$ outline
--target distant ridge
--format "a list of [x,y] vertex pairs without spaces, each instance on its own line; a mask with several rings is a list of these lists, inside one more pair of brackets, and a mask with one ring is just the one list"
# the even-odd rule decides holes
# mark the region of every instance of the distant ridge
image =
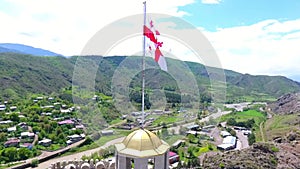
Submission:
[[[1,89],[0,97],[9,98],[13,95],[18,97],[26,95],[26,93],[47,93],[60,92],[60,90],[72,86],[72,80],[74,68],[79,57],[84,57],[86,62],[80,64],[88,64],[82,67],[88,68],[93,64],[98,64],[97,59],[101,58],[101,62],[95,78],[95,90],[107,95],[111,95],[112,78],[116,70],[125,58],[128,65],[138,65],[141,61],[141,57],[132,57],[118,56],[110,57],[84,56],[62,57],[39,57],[25,54],[11,53],[0,53],[0,91]],[[229,70],[224,70],[226,77],[226,102],[231,103],[250,101],[274,101],[279,97],[285,94],[290,93],[300,92],[300,83],[282,76],[266,76],[262,75],[256,76],[255,75],[243,74]],[[146,77],[151,77],[151,79],[145,81],[147,88],[153,90],[159,89],[164,91],[170,102],[179,102],[181,98],[181,92],[174,78],[166,73],[155,69],[150,69],[145,72]],[[184,62],[190,70],[183,70],[188,72],[180,72],[177,76],[183,80],[182,74],[189,74],[197,83],[202,100],[210,100],[211,88],[209,76],[204,65],[192,62]],[[133,93],[139,90],[141,84],[138,77],[142,74],[137,74],[128,85],[132,91],[132,96],[138,96],[138,93]],[[182,66],[182,62],[167,57],[168,64],[174,68]],[[155,67],[155,61],[151,58],[147,58],[146,63]],[[125,67],[123,72],[126,73],[132,70]],[[82,73],[82,77],[86,77],[85,71],[76,73]],[[192,95],[187,97],[190,101],[189,97],[195,97]],[[184,90],[188,91],[188,88]]]
[[0,43],[0,53],[13,53],[28,54],[36,56],[63,56],[60,54],[58,54],[45,49],[37,48],[30,46],[21,44],[9,43]]

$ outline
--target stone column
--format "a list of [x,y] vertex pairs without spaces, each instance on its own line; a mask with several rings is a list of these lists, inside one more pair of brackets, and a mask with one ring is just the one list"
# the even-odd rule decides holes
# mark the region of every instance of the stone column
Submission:
[[165,169],[169,169],[169,150],[167,150],[164,155],[165,157]]
[[134,169],[148,169],[148,158],[135,158],[134,161]]
[[166,151],[164,154],[157,156],[154,158],[154,169],[169,169],[169,151]]
[[129,158],[125,156],[119,155],[118,153],[117,160],[117,169],[131,169],[131,163],[130,158]]
[[162,155],[156,156],[154,159],[154,169],[165,169],[164,165],[165,167],[165,154]]

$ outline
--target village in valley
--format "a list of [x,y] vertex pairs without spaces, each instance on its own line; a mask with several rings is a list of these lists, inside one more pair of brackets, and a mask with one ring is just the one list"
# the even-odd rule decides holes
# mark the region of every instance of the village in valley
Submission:
[[0,169],[300,169],[300,77],[299,73],[300,33],[299,0],[283,1],[231,1],[221,0],[157,1],[153,0],[131,1],[72,1],[46,0],[40,1],[0,0],[1,37],[0,42]]
[[[11,101],[3,101],[0,107],[1,119],[0,123],[1,131],[1,140],[2,148],[1,153],[2,163],[21,164],[28,159],[48,159],[49,156],[56,156],[78,146],[86,146],[92,142],[91,138],[98,134],[100,138],[94,138],[95,143],[99,139],[109,138],[107,140],[114,140],[126,136],[127,131],[133,131],[140,127],[143,118],[141,112],[133,112],[121,115],[117,118],[115,123],[104,125],[104,128],[95,133],[87,130],[87,128],[90,124],[79,118],[78,114],[84,106],[76,106],[67,101],[57,97],[38,96],[25,101],[23,106],[19,103]],[[219,108],[208,108],[215,112],[205,110],[198,112],[193,112],[181,109],[177,110],[147,110],[145,113],[145,119],[144,123],[146,128],[154,133],[160,138],[167,141],[170,145],[169,160],[171,168],[179,168],[190,165],[193,166],[201,165],[204,159],[219,152],[240,150],[248,147],[255,142],[255,136],[253,131],[257,132],[257,123],[266,120],[265,103],[242,103],[238,104],[231,104],[225,105],[223,111]],[[246,118],[242,121],[236,122],[231,114],[247,113],[247,111],[254,111],[258,114],[260,114],[262,119],[257,119],[250,116]],[[115,151],[111,151],[104,156],[96,155],[90,157],[86,156],[77,157],[77,159],[88,159],[93,158],[101,161],[105,157],[111,160]],[[90,101],[100,104],[104,102],[101,96],[95,95]]]

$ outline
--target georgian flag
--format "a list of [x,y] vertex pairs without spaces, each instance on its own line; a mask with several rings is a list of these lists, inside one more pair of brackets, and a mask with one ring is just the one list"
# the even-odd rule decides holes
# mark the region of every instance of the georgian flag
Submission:
[[159,48],[162,47],[163,42],[159,42],[156,36],[161,34],[156,30],[154,28],[152,20],[151,20],[149,24],[150,24],[150,28],[145,25],[144,26],[144,36],[146,36],[150,41],[150,42],[146,44],[148,45],[150,53],[153,54],[154,52],[154,59],[158,64],[162,70],[167,71],[167,66],[165,58],[161,52]]

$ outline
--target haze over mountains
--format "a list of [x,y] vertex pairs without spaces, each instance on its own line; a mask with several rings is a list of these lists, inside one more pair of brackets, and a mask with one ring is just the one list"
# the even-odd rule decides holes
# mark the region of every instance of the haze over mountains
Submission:
[[[68,58],[62,57],[35,57],[38,56],[59,56],[52,52],[23,45],[9,44],[0,44],[0,61],[1,65],[0,70],[2,72],[0,76],[0,90],[4,91],[0,94],[5,97],[9,97],[12,95],[19,97],[28,92],[35,93],[44,93],[59,92],[62,88],[71,87],[74,68],[77,58],[76,56]],[[225,70],[227,88],[226,89],[227,102],[262,100],[274,100],[281,95],[300,91],[300,83],[282,76],[266,76],[262,75],[256,76],[247,74],[243,74],[229,70]],[[141,57],[135,57],[115,56],[113,57],[84,57],[92,61],[96,58],[101,58],[95,81],[95,89],[106,94],[111,95],[112,78],[116,70],[123,60],[129,58],[130,62],[140,62]],[[178,85],[174,79],[166,73],[158,70],[148,69],[145,75],[152,78],[145,83],[148,89],[160,89],[173,94],[180,94]],[[188,74],[192,73],[196,80],[199,89],[200,95],[210,96],[210,80],[206,68],[202,64],[190,62],[184,62],[189,68],[190,72],[184,72]],[[167,58],[168,65],[179,66],[182,61]],[[140,87],[139,78],[134,78],[130,84],[130,88]],[[153,66],[157,66],[153,59],[147,58],[147,63]],[[31,53],[29,55],[24,53]],[[91,65],[85,65],[88,67]],[[140,75],[139,73],[136,77]]]
[[24,54],[28,54],[38,56],[62,56],[62,55],[52,52],[51,51],[39,48],[34,48],[34,47],[21,44],[9,43],[0,43],[0,53],[9,52]]

